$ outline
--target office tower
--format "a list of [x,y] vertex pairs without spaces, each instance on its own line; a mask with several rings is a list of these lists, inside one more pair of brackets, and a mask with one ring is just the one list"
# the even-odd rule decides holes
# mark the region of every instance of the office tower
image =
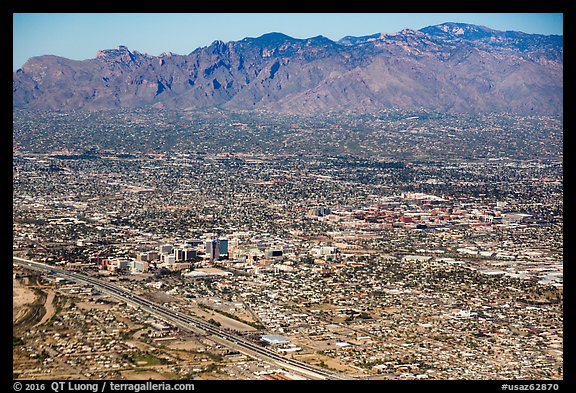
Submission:
[[208,257],[210,261],[218,260],[220,253],[219,243],[218,239],[213,239],[211,240],[206,242],[205,244],[206,250],[206,254]]
[[165,244],[165,245],[160,246],[159,250],[161,254],[171,254],[173,251],[173,246],[169,244]]
[[228,250],[228,239],[219,239],[219,256],[227,256],[229,251]]

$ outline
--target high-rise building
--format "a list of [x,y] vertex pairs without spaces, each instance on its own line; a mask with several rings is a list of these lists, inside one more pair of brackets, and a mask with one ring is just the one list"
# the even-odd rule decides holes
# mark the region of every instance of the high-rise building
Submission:
[[136,259],[139,261],[144,262],[148,262],[152,261],[157,260],[159,259],[159,255],[157,251],[148,251],[146,252],[138,253]]
[[197,251],[194,249],[189,248],[185,248],[182,250],[183,254],[183,260],[187,261],[195,259],[197,255]]
[[165,263],[169,265],[172,264],[174,264],[176,261],[174,255],[167,255],[164,260]]
[[205,243],[206,250],[206,254],[211,261],[218,260],[220,255],[220,251],[219,242],[217,238],[210,240]]
[[227,256],[229,251],[228,250],[228,239],[219,239],[219,256]]
[[161,245],[159,248],[160,253],[163,254],[171,254],[173,251],[173,245],[169,244],[164,244],[166,245]]
[[223,256],[228,256],[229,249],[228,244],[228,239],[221,239],[215,238],[210,240],[205,243],[206,254],[211,261],[216,260]]
[[132,264],[132,271],[137,272],[147,272],[149,268],[149,266],[148,262],[142,261],[133,261]]
[[197,239],[190,239],[184,241],[183,246],[186,247],[193,248],[202,244],[202,241]]

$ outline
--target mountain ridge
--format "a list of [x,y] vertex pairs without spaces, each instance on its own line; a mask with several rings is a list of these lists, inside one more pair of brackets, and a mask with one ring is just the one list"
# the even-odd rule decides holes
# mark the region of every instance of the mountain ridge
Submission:
[[125,45],[97,51],[95,59],[73,60],[51,55],[30,58],[22,67],[13,73],[13,108],[33,110],[80,110],[125,109],[135,107],[153,107],[171,109],[216,107],[231,110],[264,110],[281,113],[307,113],[349,110],[370,112],[391,108],[412,110],[420,108],[451,112],[502,112],[555,114],[562,113],[563,73],[563,37],[499,31],[480,26],[450,22],[416,30],[407,29],[391,34],[378,33],[360,37],[346,36],[336,42],[322,36],[300,39],[276,32],[229,42],[215,41],[209,46],[198,48],[187,55],[166,53],[156,56],[129,50]]

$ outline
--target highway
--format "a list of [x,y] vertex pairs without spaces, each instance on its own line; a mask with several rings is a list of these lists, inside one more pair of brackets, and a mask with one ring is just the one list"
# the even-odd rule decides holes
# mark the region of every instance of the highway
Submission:
[[354,379],[353,377],[340,374],[296,360],[285,357],[276,352],[267,349],[249,340],[213,325],[206,321],[186,314],[177,312],[159,304],[132,293],[114,284],[77,272],[67,270],[17,257],[13,257],[13,264],[28,269],[54,274],[79,283],[89,285],[102,292],[139,307],[156,317],[175,324],[194,332],[200,331],[217,339],[215,341],[257,359],[269,362],[312,379],[328,379],[333,380]]

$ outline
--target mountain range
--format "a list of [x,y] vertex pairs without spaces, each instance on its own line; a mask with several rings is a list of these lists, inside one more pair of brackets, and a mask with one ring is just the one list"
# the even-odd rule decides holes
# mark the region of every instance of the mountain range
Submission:
[[230,42],[215,41],[210,46],[199,48],[187,55],[166,53],[156,56],[129,50],[126,46],[97,51],[95,58],[81,61],[50,55],[30,58],[22,67],[13,73],[13,108],[32,110],[83,110],[126,109],[144,107],[186,110],[195,110],[214,107],[232,110],[264,110],[272,112],[309,114],[334,111],[374,112],[385,109],[417,110],[421,109],[458,113],[509,112],[523,114],[563,114],[563,36],[548,36],[509,31],[499,31],[480,26],[458,23],[444,23],[417,30],[406,29],[393,34],[377,34],[359,37],[347,36],[337,41],[320,36],[300,40],[277,32]]

